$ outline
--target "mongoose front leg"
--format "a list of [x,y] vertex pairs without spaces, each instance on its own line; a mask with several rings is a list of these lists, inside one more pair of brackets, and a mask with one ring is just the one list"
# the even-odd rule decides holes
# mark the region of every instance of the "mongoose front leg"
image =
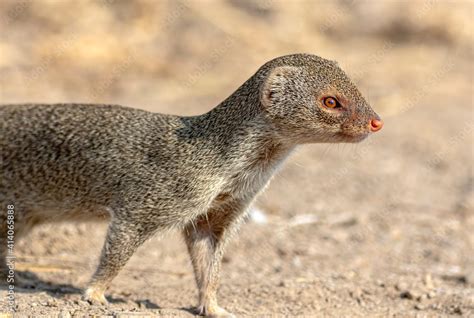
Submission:
[[113,279],[119,272],[137,249],[145,240],[147,236],[137,231],[136,224],[131,224],[125,221],[113,219],[109,226],[105,242],[103,247],[99,265],[84,295],[84,299],[94,304],[101,304],[106,305],[107,303],[104,293]]
[[186,227],[184,231],[185,239],[192,262],[199,293],[199,314],[209,317],[235,317],[218,305],[216,295],[219,282],[219,278],[220,266],[225,246],[231,233],[240,223],[243,207],[239,204],[228,204],[223,207],[218,209],[211,209],[205,216],[201,216],[191,224]]

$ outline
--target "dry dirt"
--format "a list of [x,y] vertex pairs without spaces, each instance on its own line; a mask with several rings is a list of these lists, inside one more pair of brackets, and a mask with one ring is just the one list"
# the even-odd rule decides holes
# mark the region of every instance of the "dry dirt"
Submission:
[[[76,102],[87,101],[123,104],[159,112],[195,114],[208,110],[229,94],[269,58],[292,52],[309,52],[335,59],[350,73],[386,123],[382,131],[359,145],[310,145],[299,148],[274,179],[267,191],[256,201],[249,220],[229,247],[223,265],[222,285],[219,292],[220,304],[240,317],[322,317],[434,317],[457,316],[474,317],[473,68],[472,39],[474,4],[466,1],[358,2],[296,1],[292,2],[264,1],[183,2],[102,0],[97,2],[65,1],[0,1],[0,102]],[[17,270],[26,281],[15,289],[17,316],[87,316],[91,315],[192,317],[197,293],[185,246],[177,232],[154,238],[141,247],[107,291],[110,307],[90,306],[79,297],[96,265],[107,225],[103,224],[44,225],[16,244]],[[0,312],[7,312],[5,287],[0,290]]]

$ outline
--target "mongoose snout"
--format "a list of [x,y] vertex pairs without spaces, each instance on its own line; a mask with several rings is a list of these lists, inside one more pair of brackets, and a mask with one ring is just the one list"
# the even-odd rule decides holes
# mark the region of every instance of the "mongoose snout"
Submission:
[[54,105],[5,105],[0,108],[0,254],[2,258],[0,273],[8,272],[5,261],[7,243],[7,205],[15,205],[15,239],[27,233],[33,225],[53,221],[101,218],[110,213],[110,222],[99,265],[84,295],[85,299],[92,303],[106,304],[104,293],[114,278],[142,243],[156,233],[175,228],[182,231],[191,259],[199,292],[198,313],[215,317],[232,316],[216,303],[220,266],[226,244],[245,218],[249,206],[267,184],[279,166],[297,146],[307,143],[358,142],[382,128],[383,123],[342,69],[334,62],[309,54],[295,54],[277,58],[265,64],[228,98],[205,114],[187,117],[161,114],[115,105],[60,104]]

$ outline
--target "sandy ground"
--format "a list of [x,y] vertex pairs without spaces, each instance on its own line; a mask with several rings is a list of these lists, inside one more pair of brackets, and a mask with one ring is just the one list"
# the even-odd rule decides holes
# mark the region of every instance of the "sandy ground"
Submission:
[[[118,103],[160,112],[195,114],[208,110],[233,91],[267,59],[290,52],[307,51],[336,59],[355,79],[385,122],[383,130],[359,145],[310,145],[299,148],[277,175],[266,192],[255,203],[250,218],[229,247],[225,257],[219,298],[221,305],[238,316],[269,317],[305,316],[310,317],[416,317],[474,316],[474,286],[473,95],[472,30],[473,4],[461,1],[447,4],[427,2],[385,2],[381,4],[339,4],[335,15],[328,17],[335,6],[324,2],[304,2],[306,10],[290,4],[285,15],[278,0],[255,8],[246,1],[213,3],[212,8],[190,1],[167,7],[165,30],[154,37],[152,16],[161,14],[151,1],[138,1],[133,5],[111,0],[88,5],[65,1],[63,12],[51,5],[30,2],[13,12],[8,1],[0,3],[5,18],[0,21],[11,32],[1,33],[0,86],[1,103],[32,101],[36,102],[87,101]],[[142,246],[107,291],[110,307],[91,306],[81,300],[81,292],[95,269],[107,224],[44,225],[16,244],[17,270],[27,280],[15,288],[17,316],[86,316],[91,315],[192,317],[197,295],[190,262],[178,232],[154,238]],[[7,312],[5,287],[0,290],[0,312]],[[66,25],[72,11],[85,17]],[[133,54],[124,53],[128,47],[134,47]],[[51,15],[53,8],[64,15]],[[309,10],[317,4],[320,13]],[[180,29],[179,37],[169,36]]]

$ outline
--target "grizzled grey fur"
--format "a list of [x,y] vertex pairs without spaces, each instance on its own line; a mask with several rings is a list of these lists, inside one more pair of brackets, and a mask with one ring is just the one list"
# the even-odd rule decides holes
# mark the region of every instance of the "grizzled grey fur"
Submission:
[[[337,63],[307,54],[295,54],[274,59],[263,66],[233,94],[207,113],[199,116],[185,117],[160,114],[121,106],[72,104],[42,105],[36,104],[0,106],[0,254],[5,255],[6,218],[7,204],[15,204],[16,237],[29,232],[34,225],[50,222],[110,217],[109,229],[99,265],[85,293],[85,298],[91,302],[106,303],[104,292],[112,280],[140,245],[155,233],[170,229],[182,229],[190,253],[199,290],[199,311],[207,316],[230,316],[216,301],[220,264],[226,242],[242,221],[247,208],[268,182],[275,170],[297,145],[305,143],[332,142],[358,142],[370,133],[369,121],[377,116]],[[324,96],[334,96],[344,105],[343,109],[326,109],[321,101]]]

